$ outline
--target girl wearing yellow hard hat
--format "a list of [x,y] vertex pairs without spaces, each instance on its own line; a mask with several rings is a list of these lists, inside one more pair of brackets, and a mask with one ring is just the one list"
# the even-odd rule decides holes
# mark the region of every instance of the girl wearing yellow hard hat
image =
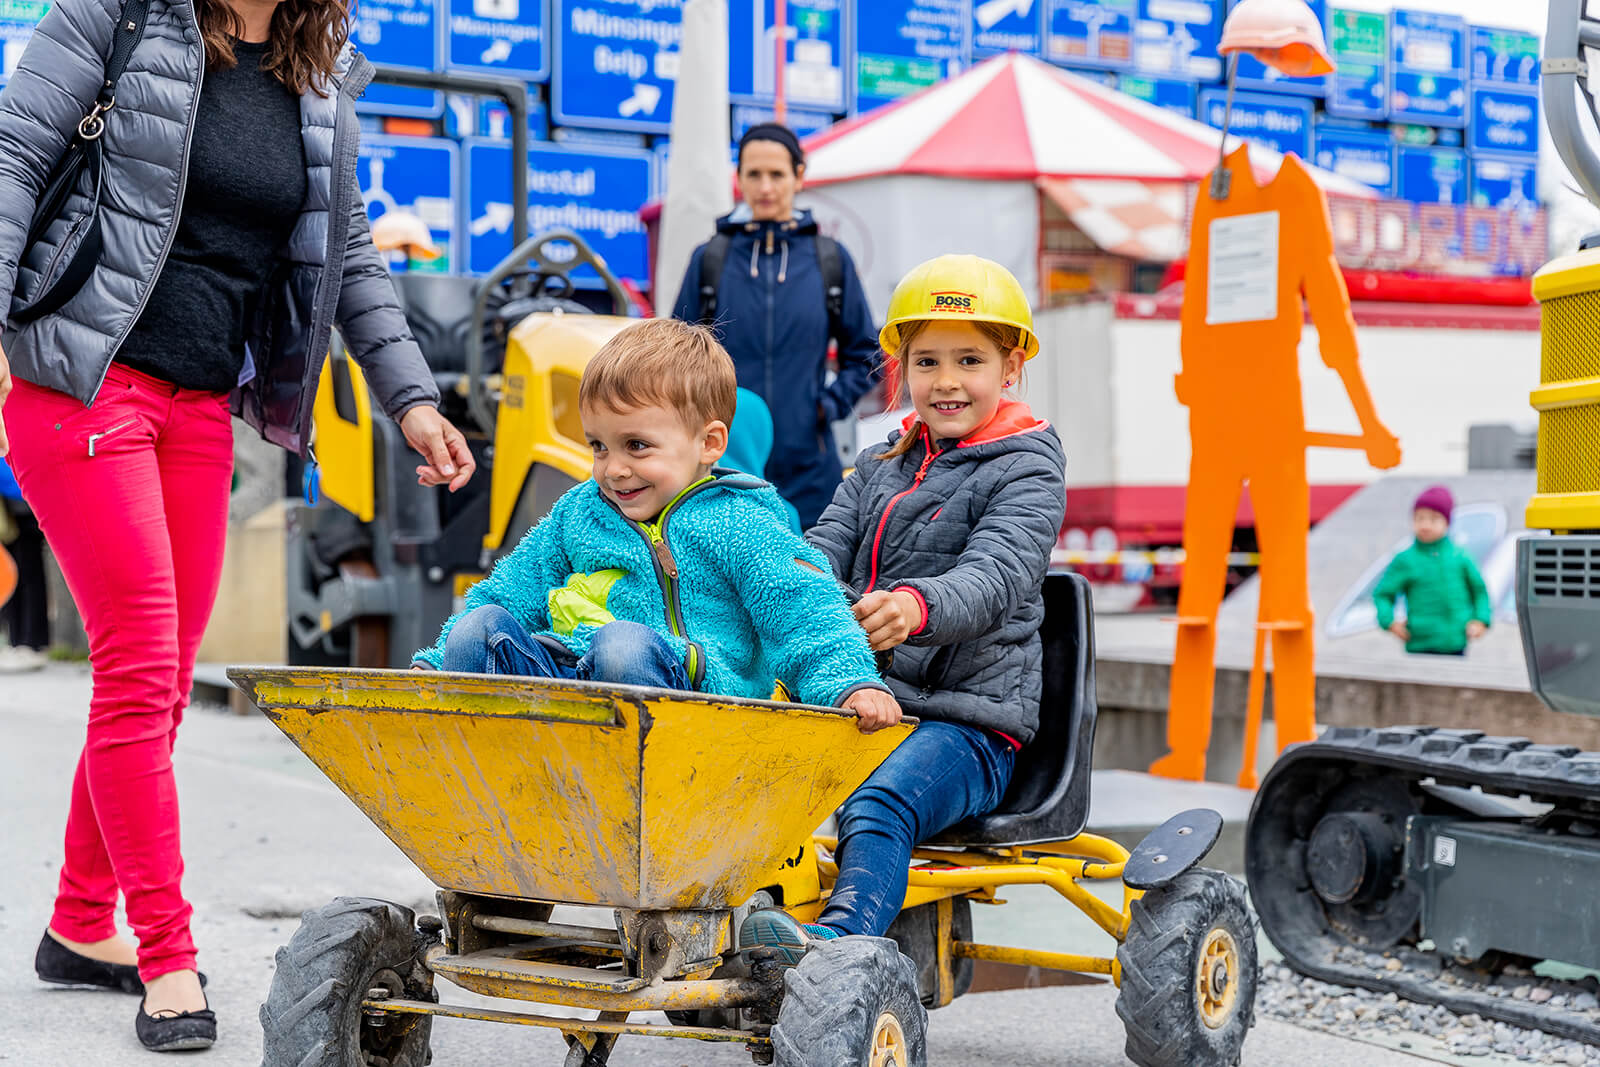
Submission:
[[[898,433],[865,450],[806,539],[827,553],[838,578],[865,592],[854,610],[874,649],[895,649],[887,681],[903,711],[922,722],[839,810],[838,880],[818,922],[802,925],[779,909],[756,911],[741,926],[741,945],[772,945],[796,963],[810,941],[848,935],[882,936],[901,909],[912,847],[958,822],[997,808],[1008,788],[1018,752],[1037,732],[1042,678],[1039,627],[1043,617],[1042,584],[1064,514],[1064,454],[1056,431],[1008,394],[1039,347],[1026,294],[1005,267],[973,255],[945,255],[915,267],[896,287],[879,341],[915,408]],[[899,709],[859,716],[867,733],[899,721]]]

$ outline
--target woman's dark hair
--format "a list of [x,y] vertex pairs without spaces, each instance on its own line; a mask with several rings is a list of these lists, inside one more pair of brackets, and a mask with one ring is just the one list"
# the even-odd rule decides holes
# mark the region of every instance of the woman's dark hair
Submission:
[[776,123],[763,123],[751,127],[740,139],[738,149],[738,166],[742,167],[744,148],[750,143],[756,141],[776,142],[787,150],[792,162],[793,167],[796,172],[805,164],[804,153],[794,132],[784,125]]
[[[350,6],[343,0],[281,0],[271,18],[267,50],[261,68],[272,73],[293,93],[302,94],[309,90],[327,96],[325,80],[332,72],[349,33]],[[207,68],[232,69],[237,63],[233,43],[244,30],[244,21],[226,0],[195,0],[198,20],[206,52]]]

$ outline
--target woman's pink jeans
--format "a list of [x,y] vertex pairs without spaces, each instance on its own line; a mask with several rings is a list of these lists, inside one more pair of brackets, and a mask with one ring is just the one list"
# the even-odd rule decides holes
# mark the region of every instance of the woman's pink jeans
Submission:
[[186,390],[114,363],[93,405],[86,408],[71,396],[19,380],[3,409],[14,472],[66,579],[86,628],[94,677],[86,741],[76,769],[65,836],[65,852],[51,929],[70,941],[93,942],[113,936],[118,889],[139,942],[139,969],[144,980],[196,966],[190,927],[192,909],[182,894],[179,810],[171,751],[190,691],[195,657],[217,593],[223,558],[232,468],[232,434],[226,394]]

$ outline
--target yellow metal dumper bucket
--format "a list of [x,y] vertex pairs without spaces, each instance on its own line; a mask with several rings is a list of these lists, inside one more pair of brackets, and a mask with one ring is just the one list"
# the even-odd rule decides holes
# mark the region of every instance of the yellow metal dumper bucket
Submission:
[[229,678],[439,887],[463,892],[644,910],[736,907],[762,886],[911,730],[906,724],[864,736],[852,716],[834,710],[589,683],[411,671],[302,668],[230,669]]

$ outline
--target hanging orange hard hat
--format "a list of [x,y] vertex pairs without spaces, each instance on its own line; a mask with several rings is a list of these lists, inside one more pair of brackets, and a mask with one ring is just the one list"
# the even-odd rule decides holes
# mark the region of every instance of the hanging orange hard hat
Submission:
[[1222,55],[1244,52],[1286,75],[1296,77],[1311,77],[1334,72],[1335,66],[1329,55],[1322,26],[1316,15],[1303,0],[1241,0],[1225,20],[1219,48]]

